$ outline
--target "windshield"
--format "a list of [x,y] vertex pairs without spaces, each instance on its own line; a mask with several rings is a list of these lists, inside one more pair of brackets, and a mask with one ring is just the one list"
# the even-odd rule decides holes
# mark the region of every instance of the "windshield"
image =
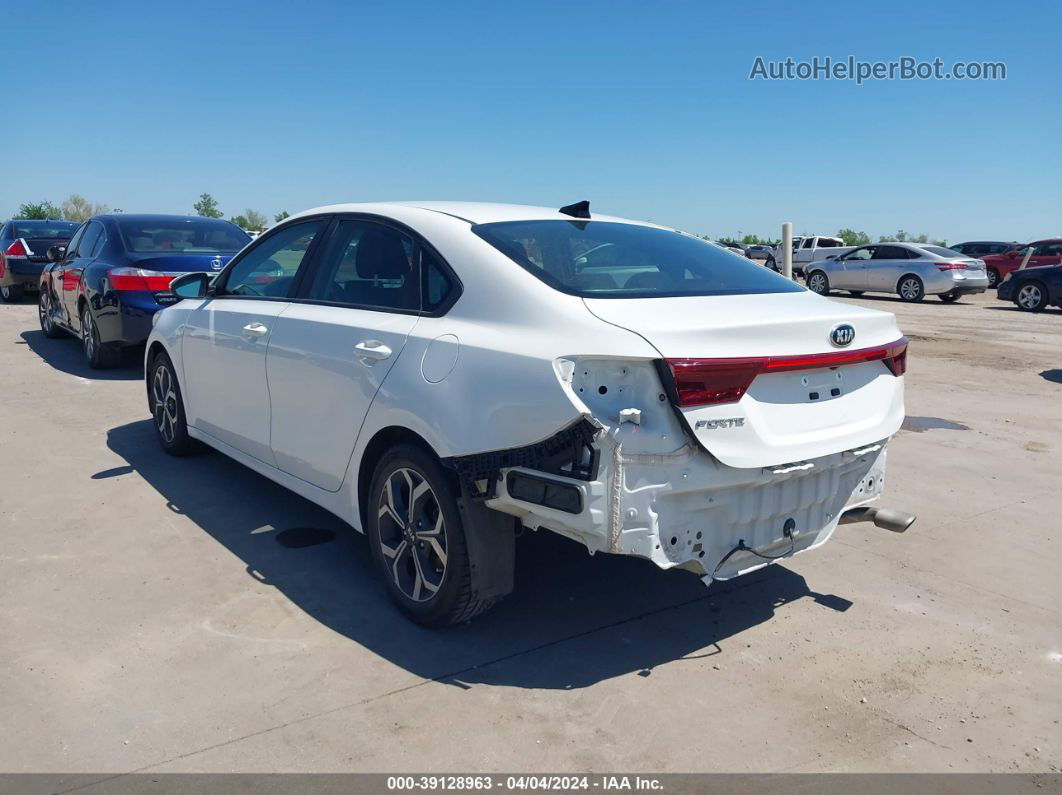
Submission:
[[13,237],[43,240],[69,240],[79,224],[78,223],[58,221],[45,221],[16,221],[13,225]]
[[624,298],[748,294],[798,292],[803,288],[766,268],[707,241],[674,231],[616,222],[545,220],[480,224],[471,228],[476,234],[550,286],[570,294],[596,298]]
[[245,232],[229,222],[209,219],[190,218],[168,220],[122,220],[118,222],[127,250],[134,253],[233,253],[244,247],[251,239]]

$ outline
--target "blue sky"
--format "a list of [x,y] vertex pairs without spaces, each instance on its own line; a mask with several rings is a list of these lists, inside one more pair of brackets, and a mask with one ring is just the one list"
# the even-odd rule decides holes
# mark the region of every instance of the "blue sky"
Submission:
[[[1023,239],[1062,234],[1062,5],[1056,2],[860,3],[556,2],[199,2],[0,2],[0,11],[28,35],[5,34],[6,114],[0,129],[0,216],[9,217],[24,200],[61,200],[75,192],[126,211],[189,212],[200,192],[213,193],[224,212],[297,210],[332,202],[422,198],[509,201],[557,206],[587,197],[598,211],[647,219],[714,236],[749,232],[778,237],[781,221],[793,220],[796,232],[831,233],[846,226],[877,235],[903,230],[949,240],[980,238]],[[1006,81],[768,82],[747,79],[754,60],[849,56],[865,60],[1004,61]]]

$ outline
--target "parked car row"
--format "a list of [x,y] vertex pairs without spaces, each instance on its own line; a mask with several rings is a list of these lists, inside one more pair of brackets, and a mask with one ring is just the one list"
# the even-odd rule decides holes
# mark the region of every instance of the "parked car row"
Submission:
[[[871,292],[892,293],[909,302],[918,302],[928,295],[935,295],[944,303],[951,303],[965,295],[981,293],[999,287],[998,297],[1004,300],[1014,300],[1020,309],[1038,311],[1052,304],[1059,304],[1054,273],[1049,266],[1062,266],[1062,239],[1051,238],[1024,245],[993,242],[969,242],[950,247],[916,243],[896,242],[874,244],[840,250],[844,252],[814,261],[804,267],[807,286],[814,292],[827,296],[833,290],[846,290],[855,295]],[[998,250],[1003,247],[1003,252],[976,257],[973,252]],[[1015,290],[1015,283],[1009,283],[1014,275],[1025,289]],[[1026,269],[1020,269],[1027,258]]]
[[41,263],[37,271],[40,325],[45,335],[52,338],[71,334],[81,339],[89,366],[97,369],[118,365],[123,348],[145,343],[155,314],[172,296],[168,288],[174,277],[190,272],[218,273],[233,255],[250,241],[249,235],[228,221],[197,217],[125,214],[96,216],[77,228],[67,242],[49,247],[45,263]]
[[252,241],[227,222],[164,216],[97,216],[74,231],[65,246],[54,245],[40,279],[40,324],[46,335],[78,334],[92,366],[112,364],[116,349],[147,336],[145,366],[148,405],[161,448],[177,456],[207,444],[323,507],[368,535],[373,558],[395,603],[412,619],[428,625],[452,624],[479,614],[512,589],[516,531],[522,527],[557,531],[595,552],[636,555],[663,567],[694,571],[708,583],[737,576],[825,543],[844,514],[902,531],[914,517],[871,511],[884,483],[885,447],[902,422],[907,345],[891,313],[827,301],[778,274],[707,241],[656,225],[593,214],[585,201],[559,210],[507,205],[429,202],[327,206],[292,216]]

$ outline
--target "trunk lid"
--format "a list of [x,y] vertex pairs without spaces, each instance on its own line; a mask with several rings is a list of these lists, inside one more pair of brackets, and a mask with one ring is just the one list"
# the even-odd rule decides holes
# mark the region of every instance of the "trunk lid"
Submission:
[[[835,302],[808,292],[755,295],[631,299],[583,299],[589,310],[600,319],[638,334],[659,351],[663,360],[743,359],[774,362],[760,370],[738,399],[704,405],[682,405],[673,389],[672,367],[662,366],[661,374],[679,413],[698,442],[725,465],[745,468],[787,465],[882,442],[898,430],[903,420],[903,377],[897,377],[883,359],[836,364],[809,357],[821,354],[847,355],[857,351],[881,352],[902,338],[892,314]],[[854,328],[854,338],[844,347],[831,343],[831,334],[838,326]]]
[[212,253],[151,253],[149,254],[129,254],[129,264],[134,267],[163,273],[180,275],[184,273],[195,272],[215,273],[221,271],[235,253],[218,254]]
[[65,247],[69,242],[69,238],[65,239],[47,238],[37,238],[29,237],[27,238],[22,238],[29,250],[28,261],[35,263],[48,263],[47,252],[51,246],[56,246]]

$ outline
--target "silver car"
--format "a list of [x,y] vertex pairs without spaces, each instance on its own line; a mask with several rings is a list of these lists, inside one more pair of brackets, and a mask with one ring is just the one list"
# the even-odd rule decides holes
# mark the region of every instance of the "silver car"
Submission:
[[882,292],[896,294],[904,301],[919,302],[927,295],[936,295],[945,303],[953,302],[963,295],[984,292],[990,285],[984,262],[944,247],[926,244],[892,242],[862,246],[835,259],[815,261],[806,267],[806,281],[809,289],[824,296],[834,289],[847,290],[856,296],[866,292]]

